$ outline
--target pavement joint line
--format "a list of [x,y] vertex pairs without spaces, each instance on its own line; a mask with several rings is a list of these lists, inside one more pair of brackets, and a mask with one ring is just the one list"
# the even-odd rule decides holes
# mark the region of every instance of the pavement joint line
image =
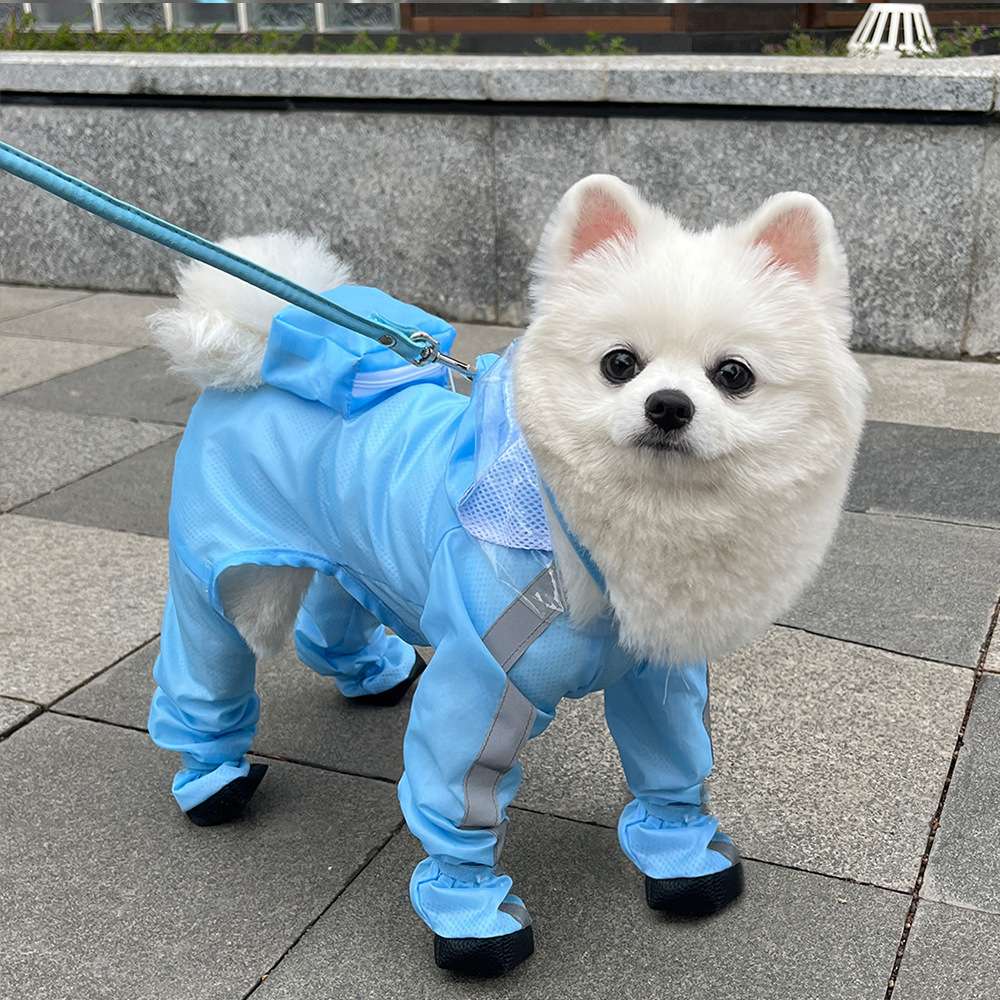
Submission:
[[[109,469],[125,460],[144,453],[180,435],[173,435],[123,456],[100,467],[91,470],[75,478],[17,504],[2,513],[16,514],[24,507],[34,502]],[[154,424],[157,422],[140,420],[136,418],[108,417],[101,417],[97,419],[115,419],[137,424]],[[138,537],[161,537],[155,536],[141,535],[135,532],[120,532],[127,534],[134,534]],[[59,522],[60,523],[75,524],[79,522]],[[52,521],[52,518],[35,518]],[[61,412],[63,411],[43,411],[51,413]],[[23,406],[18,409],[31,409]],[[174,426],[172,425],[158,424],[161,426]],[[28,513],[21,516],[33,516]],[[82,415],[84,420],[89,415]],[[119,530],[105,528],[104,530]],[[2,407],[0,407],[0,414],[2,414]],[[4,402],[0,398],[0,403]]]
[[[37,382],[26,385],[20,385],[15,388],[0,393],[0,400],[25,390],[37,388],[59,378],[85,371],[95,366],[125,355],[132,353],[134,349],[125,348],[117,354],[50,376]],[[63,340],[54,338],[44,339],[3,332],[0,328],[0,337],[7,340],[20,340],[32,343],[55,343],[73,346],[106,347],[111,345],[97,344],[89,344],[85,342]],[[66,411],[48,411],[52,412],[68,412]]]
[[13,694],[7,694],[0,691],[0,698],[10,700],[40,708],[44,707],[43,703],[36,701],[36,700]]
[[17,731],[45,712],[44,708],[34,703],[28,702],[33,705],[34,711],[30,712],[22,719],[10,727],[7,731],[0,735],[0,743],[4,742]]
[[[833,880],[859,886],[872,888],[909,897],[911,890],[901,889],[875,882],[856,879],[849,876],[836,874],[741,853],[741,859],[759,864]],[[617,824],[610,824],[599,821],[581,819],[558,812],[542,810],[531,806],[519,805],[515,802],[510,808],[514,811],[519,811],[558,819],[564,821],[593,827],[598,829],[612,831],[616,830]]]
[[159,631],[149,638],[144,640],[101,669],[84,679],[49,702],[43,703],[43,707],[51,709],[60,702],[122,662],[129,657],[143,649],[159,638]]
[[[37,309],[15,316],[8,317],[0,323],[0,335],[9,335],[3,331],[2,327],[8,323],[31,317],[40,315],[45,312],[82,301],[99,293],[89,290],[80,290],[81,294],[77,297],[69,300]],[[1,287],[48,289],[56,286],[16,285],[0,286]],[[34,339],[53,340],[59,338],[30,338]]]
[[[394,786],[398,783],[398,779],[387,778],[383,775],[349,770],[300,758],[268,753],[251,748],[248,752],[252,756],[271,761],[291,764],[335,774],[373,781]],[[106,719],[57,707],[58,703],[47,706],[37,706],[54,714],[148,735],[148,728]],[[60,697],[60,701],[74,692],[71,691]]]
[[934,665],[945,666],[974,671],[978,668],[951,661],[935,659],[915,653],[905,652],[864,642],[860,640],[850,639],[817,631],[800,626],[783,623],[779,621],[774,623],[775,627],[792,630],[842,643],[919,661]]
[[[876,517],[882,517],[936,524],[943,524],[964,527],[969,527],[992,531],[1000,531],[1000,525],[969,521],[960,521],[914,514],[845,507],[844,512]],[[899,425],[913,427],[922,425],[903,424]],[[992,433],[990,432],[967,432],[971,433]]]
[[976,668],[963,719],[956,740],[952,756],[935,812],[930,822],[927,840],[920,867],[913,887],[911,904],[905,919],[898,948],[883,1000],[892,1000],[914,920],[921,898],[921,892],[931,854],[959,757],[964,745],[964,740],[978,690],[985,671],[985,664],[991,642],[997,627],[1000,614],[1000,598],[995,605],[989,626],[981,646]]
[[[59,373],[39,382],[0,393],[0,401],[7,401],[16,406],[20,405],[22,409],[37,409],[34,407],[27,407],[7,398],[28,389],[36,389],[58,379],[84,372],[113,360],[123,359],[140,351],[149,349],[152,345],[142,345],[137,347],[126,348],[117,354],[68,371]],[[37,408],[44,412],[55,413],[68,413],[85,418],[92,416],[135,421],[137,418],[122,417],[117,414],[95,413],[80,413],[75,411],[51,409],[47,408]],[[183,422],[147,419],[143,418],[141,422],[183,428],[187,425]],[[75,345],[82,343],[86,346],[106,347],[110,345],[73,341],[56,341],[52,338],[49,342],[69,343]],[[0,336],[35,341],[42,339],[6,334],[0,328]],[[181,396],[168,401],[166,405],[171,405],[182,402],[188,396]]]
[[[835,881],[902,895],[911,895],[911,891],[851,877],[748,855],[740,855],[743,859],[754,863],[810,875]],[[267,753],[251,749],[249,755],[261,759],[291,764],[342,776],[357,778],[394,786],[398,784],[397,779],[388,779],[383,776],[347,770],[302,759]],[[616,825],[567,815],[558,811],[548,811],[514,802],[510,807],[512,812],[522,812],[551,818],[604,831],[615,831]],[[145,728],[51,707],[41,707],[42,712],[148,735]]]
[[326,914],[330,910],[353,883],[358,879],[377,857],[399,833],[404,828],[404,822],[401,818],[383,841],[370,851],[359,866],[325,907],[310,921],[305,926],[288,947],[270,967],[243,996],[240,1000],[248,1000],[266,981],[305,936]]

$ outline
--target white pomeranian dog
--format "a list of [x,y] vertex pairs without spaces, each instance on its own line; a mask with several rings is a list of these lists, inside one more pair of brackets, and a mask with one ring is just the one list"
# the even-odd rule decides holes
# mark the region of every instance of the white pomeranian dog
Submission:
[[[595,174],[570,187],[546,226],[534,267],[532,323],[503,358],[479,358],[471,401],[451,391],[441,366],[410,367],[378,345],[197,264],[182,270],[180,306],[156,317],[153,330],[178,369],[204,388],[178,452],[171,510],[171,579],[149,725],[154,741],[183,755],[172,792],[189,819],[207,826],[240,815],[266,770],[246,757],[257,722],[254,658],[275,652],[293,629],[299,657],[360,705],[393,704],[426,667],[413,646],[437,648],[413,699],[399,798],[408,825],[428,853],[410,880],[413,908],[433,932],[438,966],[480,976],[507,972],[534,951],[530,912],[498,865],[523,745],[550,722],[560,699],[604,690],[606,715],[633,795],[619,822],[619,844],[644,877],[647,904],[683,916],[713,914],[743,891],[739,853],[705,806],[704,783],[711,768],[707,662],[753,639],[790,605],[815,572],[834,534],[863,423],[866,382],[851,355],[847,266],[830,213],[806,193],[781,193],[738,224],[693,233],[617,178]],[[344,266],[315,241],[277,233],[226,245],[353,310],[452,343],[449,324],[375,290],[348,285]]]

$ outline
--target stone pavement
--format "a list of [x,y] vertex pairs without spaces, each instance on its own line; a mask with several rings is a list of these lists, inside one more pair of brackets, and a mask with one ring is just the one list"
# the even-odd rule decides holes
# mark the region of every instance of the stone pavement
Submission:
[[[535,916],[538,954],[507,980],[485,984],[453,979],[432,967],[429,935],[409,910],[405,886],[418,850],[401,825],[394,795],[407,708],[372,710],[350,705],[288,654],[261,665],[262,721],[254,751],[273,766],[243,823],[206,831],[184,821],[167,793],[173,760],[151,746],[143,730],[165,582],[165,515],[172,456],[193,396],[148,345],[141,318],[165,299],[0,285],[0,987],[9,1000],[85,998],[204,1000],[436,997],[704,997],[713,1000],[994,1000],[1000,987],[1000,637],[987,649],[1000,587],[1000,366],[863,356],[873,387],[871,419],[839,537],[817,582],[779,626],[714,669],[715,807],[747,856],[747,896],[729,912],[705,924],[668,923],[645,910],[640,879],[618,852],[612,826],[626,795],[597,697],[565,705],[551,730],[530,747],[505,861]],[[458,352],[466,356],[505,344],[511,329],[465,327]]]

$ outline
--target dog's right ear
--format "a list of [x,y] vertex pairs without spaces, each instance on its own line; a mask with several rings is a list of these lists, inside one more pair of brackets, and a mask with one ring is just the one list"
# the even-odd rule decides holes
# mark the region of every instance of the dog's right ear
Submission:
[[545,227],[533,267],[537,282],[543,285],[549,278],[556,277],[578,259],[607,245],[635,240],[645,205],[635,188],[613,175],[593,174],[577,182],[564,194]]

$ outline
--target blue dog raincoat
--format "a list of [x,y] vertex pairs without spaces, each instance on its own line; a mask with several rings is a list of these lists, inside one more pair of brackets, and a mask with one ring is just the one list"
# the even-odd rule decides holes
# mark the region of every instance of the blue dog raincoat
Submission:
[[[416,913],[442,938],[491,938],[529,925],[528,911],[498,867],[510,805],[522,776],[517,753],[550,723],[561,699],[604,690],[606,715],[634,799],[622,813],[618,831],[622,849],[640,870],[654,879],[690,878],[719,872],[738,862],[733,846],[704,807],[704,782],[711,768],[707,666],[638,663],[619,648],[612,617],[575,629],[563,608],[549,532],[564,530],[556,517],[550,527],[533,466],[510,406],[510,357],[481,357],[471,400],[451,390],[443,368],[414,368],[378,344],[291,306],[273,319],[259,388],[247,392],[206,391],[195,406],[177,455],[170,515],[170,582],[148,729],[157,744],[182,755],[172,790],[182,810],[190,810],[248,772],[247,758],[258,717],[254,655],[226,616],[218,584],[227,569],[244,564],[308,567],[317,571],[296,621],[295,646],[306,665],[332,678],[346,697],[387,690],[411,673],[415,643],[437,649],[413,699],[398,795],[407,824],[429,855],[414,871],[409,890]],[[354,312],[425,330],[449,350],[455,334],[447,323],[373,289],[343,285],[327,296]]]

